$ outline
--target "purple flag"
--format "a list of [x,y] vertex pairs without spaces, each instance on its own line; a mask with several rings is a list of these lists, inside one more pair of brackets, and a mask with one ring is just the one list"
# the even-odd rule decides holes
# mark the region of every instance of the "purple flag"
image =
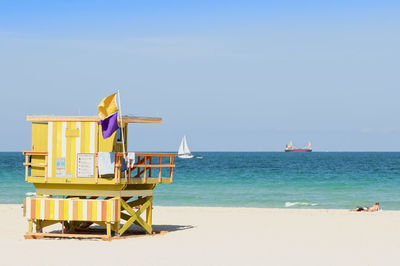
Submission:
[[99,123],[102,127],[102,134],[104,139],[108,138],[119,128],[118,121],[118,112],[115,113],[109,116],[103,120],[100,120]]

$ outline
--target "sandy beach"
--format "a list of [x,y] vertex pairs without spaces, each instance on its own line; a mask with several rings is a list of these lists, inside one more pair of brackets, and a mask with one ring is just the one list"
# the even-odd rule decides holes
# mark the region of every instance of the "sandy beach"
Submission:
[[[147,236],[108,242],[95,240],[25,240],[23,236],[27,229],[26,219],[22,215],[21,205],[11,204],[1,204],[0,211],[2,222],[0,226],[0,249],[2,265],[161,265],[398,265],[400,261],[400,211],[382,211],[374,213],[356,213],[345,210],[235,208],[191,207],[154,207],[153,222],[153,230],[165,230],[169,232],[163,235]],[[61,227],[56,225],[48,230],[56,230]]]

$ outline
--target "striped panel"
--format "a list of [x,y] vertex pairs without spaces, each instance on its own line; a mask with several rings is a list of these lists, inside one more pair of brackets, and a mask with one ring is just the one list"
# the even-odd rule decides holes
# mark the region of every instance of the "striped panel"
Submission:
[[[95,153],[97,150],[97,126],[96,122],[49,122],[48,129],[48,146],[49,160],[48,177],[55,177],[56,169],[56,162],[57,158],[65,158],[66,169],[65,173],[74,177],[76,177],[76,159],[78,153]],[[71,136],[69,132],[76,130],[77,135]]]
[[42,198],[29,197],[25,199],[25,214],[28,219],[53,220],[62,221],[62,220],[69,221],[93,221],[114,222],[120,220],[120,199],[100,200],[72,199],[64,199]]

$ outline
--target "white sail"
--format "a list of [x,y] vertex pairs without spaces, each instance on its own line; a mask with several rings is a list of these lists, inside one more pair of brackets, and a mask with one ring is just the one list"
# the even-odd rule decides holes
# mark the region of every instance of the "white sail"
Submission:
[[180,155],[185,154],[184,147],[184,143],[185,137],[184,137],[181,142],[178,150],[178,155]]
[[178,150],[178,157],[181,158],[192,158],[195,156],[193,155],[192,155],[189,148],[187,144],[186,136],[185,135],[182,139],[181,143]]
[[184,136],[184,153],[186,154],[190,154],[191,153],[187,144],[186,136]]

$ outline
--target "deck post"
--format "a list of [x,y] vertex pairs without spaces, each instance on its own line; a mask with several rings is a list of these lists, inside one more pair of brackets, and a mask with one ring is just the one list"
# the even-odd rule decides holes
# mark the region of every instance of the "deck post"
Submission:
[[146,183],[147,179],[147,166],[146,168],[147,164],[147,156],[144,156],[144,170],[143,183]]
[[106,222],[107,234],[108,237],[111,237],[111,222]]
[[41,233],[43,233],[43,229],[41,224],[42,224],[41,220],[36,220],[36,232]]
[[162,156],[159,156],[159,167],[160,165],[159,170],[158,182],[161,183],[162,172],[161,168],[162,169],[161,167],[162,163]]
[[170,156],[170,162],[171,166],[170,171],[170,181],[172,184],[173,172],[173,165],[172,167],[173,164],[174,156]]
[[29,159],[29,155],[27,154],[25,154],[25,181],[27,181],[29,172],[28,169],[29,165],[28,167]]
[[48,174],[48,155],[45,155],[45,182],[47,182]]
[[98,172],[99,174],[98,167],[98,153],[96,153],[95,156],[95,170],[94,168],[95,174],[94,172],[95,177],[95,181],[96,185],[98,183],[98,179],[99,175]]
[[32,219],[28,219],[28,232],[31,233],[33,232],[33,224]]
[[148,196],[147,199],[150,203],[147,209],[146,210],[146,220],[147,226],[148,224],[151,228],[152,226],[152,213],[153,201],[152,203],[153,199],[153,196]]

